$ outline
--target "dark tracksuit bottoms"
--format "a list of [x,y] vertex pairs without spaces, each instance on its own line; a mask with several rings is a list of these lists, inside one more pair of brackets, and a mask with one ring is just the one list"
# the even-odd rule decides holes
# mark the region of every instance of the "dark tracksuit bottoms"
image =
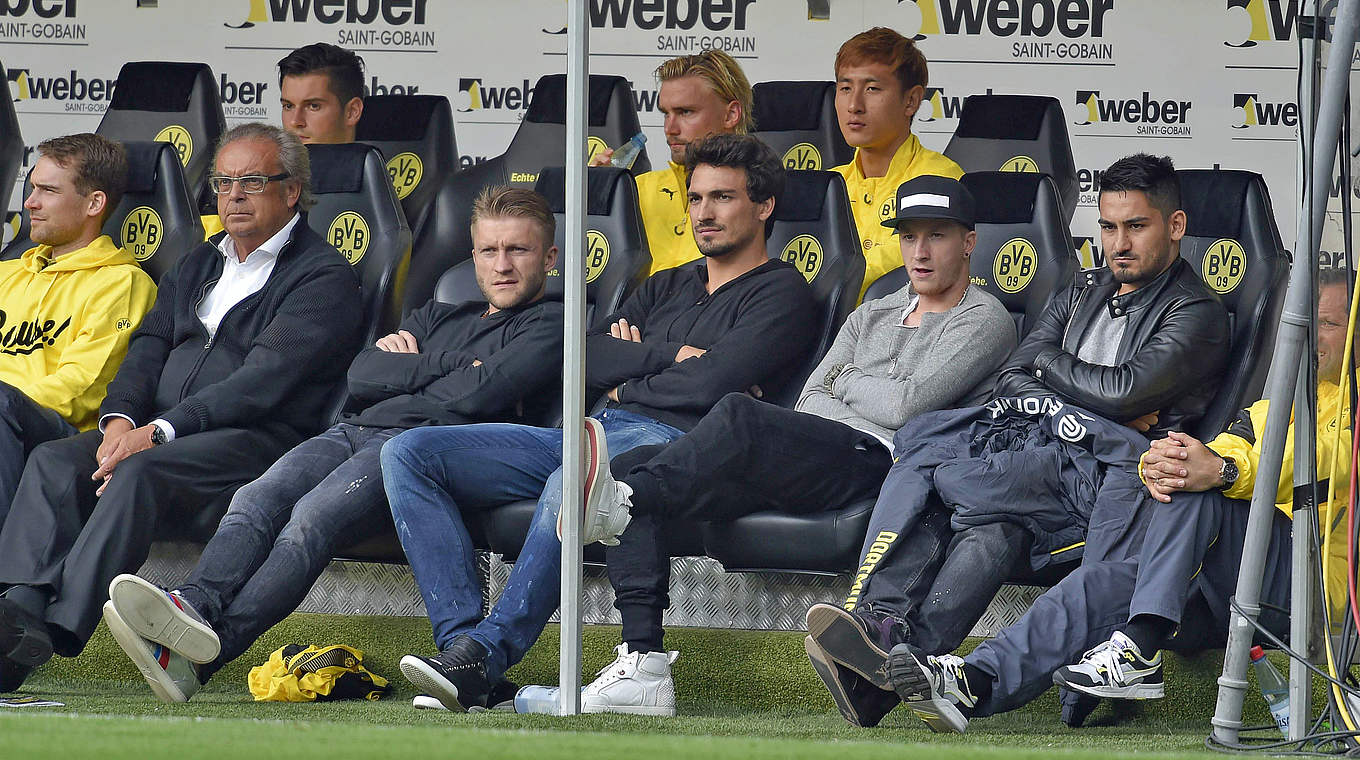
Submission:
[[[1058,668],[1078,661],[1084,652],[1105,640],[1139,614],[1159,615],[1181,626],[1167,647],[1176,651],[1224,646],[1226,640],[1230,597],[1235,593],[1250,503],[1228,498],[1216,491],[1174,494],[1170,504],[1145,499],[1146,508],[1152,509],[1140,555],[1126,560],[1085,563],[1041,596],[1021,619],[981,645],[964,659],[993,677],[992,694],[977,705],[976,717],[1013,710],[1031,701],[1052,686],[1052,675]],[[1280,512],[1274,511],[1263,577],[1262,602],[1282,607],[1288,607],[1291,569],[1291,521]],[[1268,609],[1262,613],[1262,622],[1277,632],[1286,628],[1287,616]]]

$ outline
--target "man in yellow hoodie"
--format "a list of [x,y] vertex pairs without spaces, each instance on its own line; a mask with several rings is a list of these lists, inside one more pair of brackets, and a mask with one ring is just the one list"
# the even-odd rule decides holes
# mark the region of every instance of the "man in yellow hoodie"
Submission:
[[[688,217],[688,205],[684,164],[687,145],[713,134],[747,134],[752,127],[752,89],[739,64],[727,53],[714,49],[696,55],[682,56],[665,61],[654,72],[659,83],[658,106],[663,115],[663,128],[671,155],[669,166],[636,177],[640,208],[652,261],[649,275],[698,259],[700,255]],[[592,159],[592,165],[606,165],[613,153],[606,149]]]
[[964,172],[953,160],[923,147],[911,130],[912,121],[920,106],[928,80],[927,61],[911,40],[888,28],[876,27],[856,35],[842,45],[835,59],[836,94],[835,103],[839,125],[845,142],[856,149],[851,163],[832,168],[843,175],[867,263],[860,295],[880,276],[902,264],[894,229],[880,223],[895,217],[897,187],[920,175],[936,175],[959,179]]
[[[953,655],[929,656],[905,643],[893,649],[888,661],[889,679],[904,702],[935,731],[963,732],[970,719],[1018,708],[1056,684],[1072,692],[1064,697],[1063,721],[1078,727],[1100,699],[1152,699],[1164,696],[1162,649],[1187,651],[1225,646],[1230,597],[1235,592],[1251,499],[1257,475],[1269,402],[1263,399],[1242,412],[1226,431],[1206,443],[1176,431],[1152,443],[1140,462],[1140,474],[1152,498],[1139,508],[1146,531],[1138,556],[1123,560],[1085,563],[1040,597],[1022,618],[963,658]],[[1321,271],[1318,303],[1316,456],[1324,540],[1327,593],[1333,621],[1346,612],[1346,510],[1351,430],[1342,369],[1349,312],[1346,271],[1331,269]],[[1261,623],[1282,635],[1287,628],[1291,573],[1294,428],[1288,428],[1263,574]],[[1328,501],[1328,480],[1335,485],[1335,497]]]
[[89,133],[53,138],[38,145],[39,158],[30,175],[32,192],[23,204],[31,219],[31,239],[38,244],[16,259],[0,262],[0,525],[4,522],[28,453],[39,444],[93,428],[107,385],[124,357],[130,337],[154,301],[156,288],[130,253],[116,246],[100,228],[122,198],[127,179],[127,161],[122,145]]

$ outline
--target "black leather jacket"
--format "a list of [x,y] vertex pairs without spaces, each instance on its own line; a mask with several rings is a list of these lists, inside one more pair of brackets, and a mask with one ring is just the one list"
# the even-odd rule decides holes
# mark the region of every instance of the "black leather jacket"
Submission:
[[[1077,272],[1071,285],[1056,294],[1032,329],[1002,367],[994,397],[1054,395],[1118,423],[1128,422],[1153,411],[1159,412],[1159,421],[1147,434],[1149,438],[1160,438],[1169,430],[1184,430],[1203,415],[1217,390],[1230,348],[1229,316],[1222,303],[1182,258],[1144,287],[1123,296],[1115,296],[1119,285],[1107,268]],[[1075,356],[1084,332],[1102,307],[1115,316],[1124,311],[1129,316],[1113,367],[1082,362]]]

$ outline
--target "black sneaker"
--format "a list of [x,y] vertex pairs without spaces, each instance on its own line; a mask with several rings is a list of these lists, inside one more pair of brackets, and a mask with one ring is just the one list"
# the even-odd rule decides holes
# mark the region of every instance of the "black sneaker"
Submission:
[[488,653],[484,646],[464,634],[455,638],[449,648],[432,657],[406,655],[400,661],[400,668],[405,678],[424,693],[433,697],[450,710],[463,711],[486,708],[491,686],[488,679],[485,661]]
[[489,710],[508,712],[514,712],[514,699],[521,686],[517,684],[503,678],[490,688],[487,703]]
[[12,692],[19,688],[34,669],[48,661],[52,655],[52,643],[45,623],[12,601],[0,597],[0,693]]
[[848,668],[881,690],[892,690],[888,675],[887,657],[892,647],[909,639],[909,628],[903,620],[889,614],[872,610],[850,611],[831,604],[815,604],[806,613],[806,622],[809,635],[830,659]]
[[805,650],[813,667],[830,693],[842,716],[851,724],[860,727],[874,727],[894,708],[900,703],[900,699],[895,692],[880,689],[847,668],[831,660],[812,637],[808,635],[805,639]]

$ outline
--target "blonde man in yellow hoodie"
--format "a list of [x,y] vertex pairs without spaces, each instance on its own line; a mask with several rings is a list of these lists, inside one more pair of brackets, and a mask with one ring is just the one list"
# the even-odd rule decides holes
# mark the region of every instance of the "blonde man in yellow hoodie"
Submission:
[[[688,145],[712,134],[747,134],[752,128],[753,89],[737,61],[721,50],[708,50],[698,54],[668,59],[656,69],[655,76],[659,83],[658,106],[663,115],[663,129],[671,155],[669,166],[636,176],[640,208],[652,261],[649,275],[701,258],[688,217],[687,188],[684,165]],[[613,154],[607,148],[592,159],[592,165],[606,165]]]
[[4,522],[28,453],[39,444],[93,428],[107,386],[124,357],[130,337],[154,302],[156,289],[152,279],[140,269],[133,255],[117,246],[100,228],[122,198],[127,179],[127,161],[122,145],[89,133],[52,138],[37,146],[40,156],[30,175],[32,192],[23,204],[31,217],[31,239],[38,244],[17,259],[0,262],[0,525]]

